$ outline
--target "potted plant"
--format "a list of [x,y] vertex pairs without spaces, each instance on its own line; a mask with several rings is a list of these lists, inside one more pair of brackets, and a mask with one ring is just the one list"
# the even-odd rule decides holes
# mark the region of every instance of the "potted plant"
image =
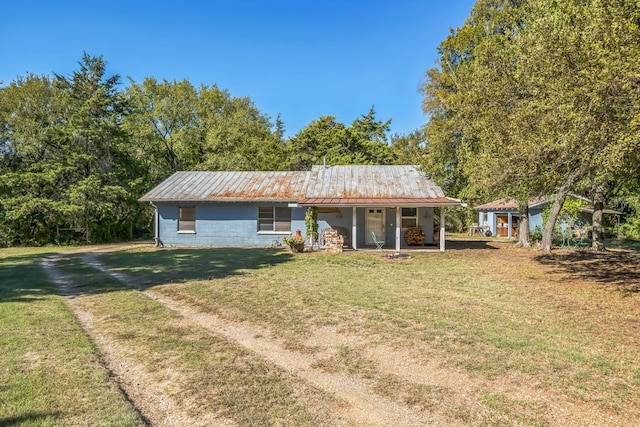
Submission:
[[304,252],[306,237],[302,236],[298,229],[295,236],[292,235],[288,236],[284,236],[282,239],[283,244],[288,246],[295,252]]

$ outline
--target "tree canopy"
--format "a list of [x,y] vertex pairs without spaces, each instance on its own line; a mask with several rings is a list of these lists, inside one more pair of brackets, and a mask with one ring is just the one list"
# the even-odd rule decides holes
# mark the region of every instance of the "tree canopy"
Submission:
[[473,198],[510,196],[526,206],[526,201],[538,196],[552,196],[554,203],[543,235],[543,249],[549,250],[555,221],[567,194],[592,189],[594,185],[605,186],[623,171],[637,170],[638,114],[640,108],[638,44],[635,40],[640,14],[636,1],[626,0],[609,2],[573,0],[564,2],[546,0],[480,1],[476,3],[464,26],[454,31],[441,45],[439,66],[428,71],[424,89],[424,108],[431,116],[426,128],[431,156],[428,166],[435,176],[466,197]]
[[67,76],[55,74],[51,76],[26,75],[0,88],[0,246],[77,242],[100,242],[127,239],[149,232],[152,218],[150,207],[136,201],[140,196],[177,170],[304,170],[325,160],[331,164],[387,164],[395,162],[398,157],[387,136],[390,122],[376,119],[374,107],[347,126],[328,116],[314,121],[292,138],[285,138],[283,121],[278,115],[275,124],[246,97],[235,97],[215,85],[195,87],[188,80],[170,81],[147,77],[140,83],[132,81],[124,88],[119,76],[107,74],[105,60],[84,53],[77,70]]

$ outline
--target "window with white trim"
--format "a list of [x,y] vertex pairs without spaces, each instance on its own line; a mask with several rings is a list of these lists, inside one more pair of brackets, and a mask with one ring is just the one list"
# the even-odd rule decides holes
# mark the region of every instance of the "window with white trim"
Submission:
[[413,207],[414,208],[402,208],[401,217],[401,228],[412,228],[417,227],[417,208]]
[[258,232],[283,232],[287,233],[291,232],[291,209],[288,207],[258,207]]
[[195,214],[196,208],[192,206],[190,207],[179,207],[178,228],[177,232],[184,232],[188,233],[192,232],[195,233],[196,216]]

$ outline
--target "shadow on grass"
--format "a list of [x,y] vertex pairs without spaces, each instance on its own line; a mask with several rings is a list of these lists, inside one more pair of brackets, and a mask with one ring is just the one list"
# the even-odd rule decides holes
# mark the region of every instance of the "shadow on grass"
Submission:
[[40,300],[51,294],[56,293],[56,288],[54,283],[47,279],[43,271],[40,267],[40,260],[48,254],[36,254],[13,256],[0,259],[0,302],[31,302]]
[[486,240],[447,240],[445,244],[446,250],[453,250],[486,249],[499,249],[496,247],[491,245],[492,241]]
[[201,248],[197,249],[167,249],[145,252],[120,252],[106,253],[100,257],[109,268],[123,272],[136,281],[137,286],[147,287],[165,283],[179,283],[194,280],[207,280],[245,274],[246,270],[255,270],[281,264],[291,260],[294,255],[289,252],[272,249],[240,248]]
[[561,252],[557,251],[549,255],[541,255],[534,258],[539,262],[554,269],[560,273],[568,273],[576,280],[591,280],[600,283],[615,286],[622,292],[627,294],[640,293],[640,252],[634,251],[605,251],[597,252],[589,250],[570,250]]
[[[292,257],[291,253],[279,250],[265,249],[216,248],[214,249],[167,249],[145,252],[134,252],[122,251],[106,253],[97,258],[111,269],[122,272],[135,281],[136,287],[144,289],[155,285],[172,282],[176,283],[241,275],[246,271],[264,268],[289,261]],[[80,254],[61,255],[56,262],[51,263],[52,268],[45,271],[41,264],[42,259],[56,252],[7,257],[0,260],[0,302],[21,302],[28,303],[44,299],[51,295],[59,295],[61,288],[63,294],[68,296],[122,291],[128,289],[124,283],[91,266],[83,261]],[[59,288],[55,282],[61,283]]]
[[13,417],[0,417],[0,426],[4,426],[31,425],[38,425],[45,424],[45,421],[48,421],[47,425],[52,422],[58,418],[60,414],[57,412],[50,413],[34,412],[28,412],[21,415]]

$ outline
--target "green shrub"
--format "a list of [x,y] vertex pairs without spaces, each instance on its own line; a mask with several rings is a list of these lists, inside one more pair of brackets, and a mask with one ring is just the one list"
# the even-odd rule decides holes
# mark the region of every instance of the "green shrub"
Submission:
[[530,231],[529,237],[529,241],[532,243],[536,243],[541,241],[542,240],[543,232],[542,228],[539,226],[535,226],[534,230]]

